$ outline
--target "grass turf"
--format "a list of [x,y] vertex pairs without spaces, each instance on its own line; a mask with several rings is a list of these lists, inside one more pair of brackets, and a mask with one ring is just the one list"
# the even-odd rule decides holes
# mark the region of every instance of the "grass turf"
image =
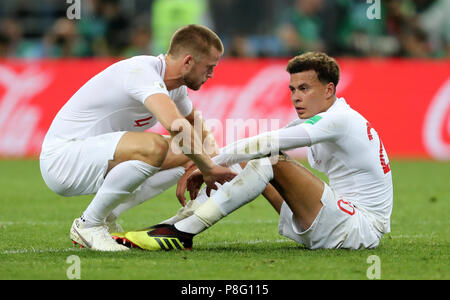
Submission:
[[[0,264],[2,268],[0,279],[67,279],[67,271],[71,264],[67,262],[68,256],[75,255],[80,258],[80,279],[136,279],[271,280],[324,279],[367,279],[366,273],[371,264],[367,262],[369,256],[376,255],[380,258],[381,279],[450,279],[449,251],[450,163],[426,161],[398,160],[391,162],[394,182],[394,204],[391,226],[392,232],[384,236],[378,248],[373,250],[352,251],[346,250],[309,250],[277,233],[278,216],[262,196],[232,214],[194,239],[194,249],[190,251],[150,252],[134,249],[125,253],[101,253],[72,247],[68,234],[72,222],[87,206],[92,196],[66,198],[58,196],[47,188],[40,175],[38,162],[33,160],[0,160]],[[125,214],[119,220],[125,229],[135,229],[154,224],[174,214],[179,206],[173,188]]]

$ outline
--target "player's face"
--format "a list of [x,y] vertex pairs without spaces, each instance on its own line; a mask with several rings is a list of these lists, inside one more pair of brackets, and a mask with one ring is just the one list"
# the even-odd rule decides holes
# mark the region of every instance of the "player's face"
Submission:
[[222,53],[213,48],[210,56],[204,57],[203,59],[196,61],[191,69],[184,77],[184,81],[186,86],[193,90],[198,90],[208,79],[213,77],[214,68],[217,66],[219,60]]
[[334,87],[333,83],[323,84],[325,83],[320,82],[315,71],[313,70],[291,74],[289,87],[291,91],[291,99],[299,118],[303,119],[307,119],[319,113],[327,110],[333,102],[331,98],[334,94]]

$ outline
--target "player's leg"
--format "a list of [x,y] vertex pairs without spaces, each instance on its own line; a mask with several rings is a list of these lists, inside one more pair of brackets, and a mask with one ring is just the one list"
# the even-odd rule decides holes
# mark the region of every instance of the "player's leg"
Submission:
[[[191,199],[185,206],[179,209],[175,215],[155,225],[143,229],[125,232],[114,232],[112,235],[117,242],[128,246],[128,247],[132,245],[141,248],[148,250],[155,250],[177,248],[181,245],[185,248],[189,248],[192,244],[192,239],[189,234],[187,238],[177,237],[179,241],[172,241],[170,242],[164,239],[161,240],[157,239],[150,239],[146,233],[157,228],[163,228],[168,225],[172,225],[182,220],[192,217],[196,209],[200,207],[203,203],[209,199],[206,193],[206,188],[203,188],[195,199]],[[230,169],[239,174],[243,169],[237,164],[229,167]],[[211,193],[211,197],[217,192],[213,189]],[[153,178],[159,177],[157,173],[156,175],[149,179],[148,182]],[[222,186],[218,183],[219,189]],[[190,221],[191,226],[194,224]]]
[[138,160],[148,164],[159,168],[164,161],[168,152],[168,142],[164,137],[158,134],[147,132],[126,132],[117,144],[114,155],[114,159],[109,161],[107,173],[108,174],[112,168],[123,162],[133,160]]
[[171,145],[172,141],[169,137],[165,137],[169,145],[169,149],[166,156],[164,161],[161,166],[161,170],[166,170],[171,169],[182,166],[185,166],[190,160],[187,156],[182,153],[174,153],[172,148]]
[[182,153],[176,155],[171,148],[171,140],[169,136],[164,136],[169,145],[169,149],[163,162],[160,168],[161,170],[146,180],[138,187],[120,204],[116,207],[106,219],[108,227],[110,227],[110,232],[118,233],[124,231],[116,221],[117,218],[126,211],[141,204],[146,201],[149,200],[162,193],[177,183],[184,174],[186,165],[190,162],[190,159]]
[[273,176],[271,163],[267,158],[250,161],[240,173],[232,180],[219,187],[215,193],[204,201],[190,216],[181,220],[173,225],[168,225],[147,231],[126,232],[124,241],[129,242],[141,248],[149,250],[167,250],[176,248],[190,248],[192,245],[192,240],[193,236],[203,231],[227,215],[255,198],[265,190],[267,185]]
[[[178,242],[186,247],[192,244],[192,237],[205,230],[230,213],[254,199],[263,192],[267,195],[274,208],[279,212],[283,198],[287,199],[295,212],[296,223],[304,229],[310,226],[320,210],[322,206],[320,201],[324,186],[323,182],[305,168],[292,161],[281,161],[272,167],[268,158],[250,161],[242,172],[231,181],[219,187],[216,193],[196,209],[193,215],[178,222],[173,225],[155,229],[144,234],[130,233],[128,237],[131,242],[138,241],[137,245],[149,250],[168,249],[169,245],[158,245],[155,241],[161,236],[170,236],[178,238]],[[274,184],[274,188],[268,188],[269,180]]]
[[[119,205],[111,214],[117,214],[117,216],[113,216],[114,219],[126,210],[139,204],[146,200],[145,198],[149,196],[151,198],[161,193],[174,184],[181,177],[184,172],[183,168],[179,167],[168,170],[161,171],[145,181],[142,185],[133,192],[132,201]],[[197,208],[209,198],[206,194],[206,190],[204,187],[199,193],[196,199],[192,199],[173,216],[159,223],[172,225],[192,215]],[[262,194],[269,202],[279,215],[284,200],[278,191],[269,183]],[[230,166],[230,168],[237,173],[241,173],[242,169],[239,165]],[[211,191],[211,195],[214,195],[215,191]],[[175,176],[169,175],[172,173],[176,174]],[[155,226],[150,226],[147,228],[151,228]]]
[[[310,171],[299,163],[289,159],[287,160],[281,160],[273,166],[274,177],[271,183],[276,190],[292,211],[296,222],[303,231],[310,227],[322,207],[321,199],[324,191],[324,182],[316,176]],[[276,197],[268,198],[271,203],[275,201],[279,203]]]
[[[177,167],[167,170],[162,170],[147,180],[132,193],[129,200],[125,201],[116,208],[107,219],[107,223],[109,227],[117,227],[118,224],[115,222],[118,216],[124,212],[150,199],[163,192],[175,184],[181,177],[185,171],[184,167]],[[137,230],[138,231],[145,231],[165,225],[172,225],[192,215],[197,208],[209,198],[206,193],[206,188],[203,188],[199,193],[196,199],[192,199],[184,206],[179,209],[175,215],[156,224]],[[124,238],[126,232],[121,229],[109,230],[117,241],[118,238]],[[237,173],[241,172],[242,168],[237,164],[229,167],[230,169]],[[215,190],[211,190],[211,194],[214,195]]]
[[274,187],[269,183],[266,188],[263,192],[262,194],[269,202],[276,211],[279,215],[280,214],[282,203],[283,205],[284,200],[282,197]]
[[[293,212],[296,220],[303,230],[308,229],[316,217],[322,206],[321,199],[324,187],[324,183],[310,171],[294,161],[281,160],[272,166],[267,159],[252,160],[242,172],[235,179],[224,185],[194,213],[198,220],[206,225],[205,229],[233,211],[256,198],[259,194],[264,192],[275,209],[279,212],[281,208],[282,200],[286,201]],[[189,220],[175,224],[178,229],[196,234],[199,232],[190,230]],[[268,186],[269,180],[274,189]],[[193,227],[201,228],[198,225]]]
[[163,162],[168,150],[168,144],[161,135],[150,133],[125,132],[117,144],[113,159],[109,161],[109,166],[103,182],[97,192],[94,198],[88,207],[84,212],[81,218],[75,220],[71,230],[71,238],[76,242],[88,247],[100,250],[114,248],[111,243],[114,242],[111,238],[104,239],[109,234],[106,229],[105,221],[107,216],[140,185],[148,178],[160,170],[159,168]]
[[106,217],[141,184],[148,178],[160,170],[159,168],[163,162],[168,149],[168,144],[162,136],[157,134],[144,132],[127,132],[121,138],[116,147],[114,155],[114,159],[109,161],[107,173],[102,184],[91,203],[82,216],[86,222],[87,226],[96,226],[104,224]]
[[[177,167],[166,170],[162,170],[147,179],[138,187],[132,192],[128,198],[124,200],[121,204],[116,207],[107,218],[107,223],[115,222],[116,219],[126,211],[127,211],[157,196],[176,184],[183,175],[185,171],[184,167],[180,166],[182,167]],[[117,231],[110,231],[113,232],[119,232],[123,230]]]

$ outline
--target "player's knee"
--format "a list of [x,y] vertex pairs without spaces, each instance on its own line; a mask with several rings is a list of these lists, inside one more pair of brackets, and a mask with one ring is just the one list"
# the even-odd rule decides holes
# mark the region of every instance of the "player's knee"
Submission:
[[137,150],[134,155],[134,159],[141,160],[150,164],[157,167],[161,166],[166,156],[169,149],[169,145],[165,138],[157,134],[150,133],[145,136],[139,146],[136,150]]
[[269,158],[264,158],[260,159],[255,159],[248,162],[248,166],[251,166],[259,175],[263,181],[267,183],[272,179],[274,175],[271,162]]
[[150,155],[153,159],[157,161],[156,164],[157,166],[161,166],[164,161],[166,156],[169,149],[169,145],[166,139],[160,135],[156,135],[153,140],[152,147],[150,150]]
[[222,215],[227,215],[242,206],[256,198],[256,197],[262,193],[273,176],[271,164],[268,158],[251,160],[241,172],[233,180],[222,185],[212,197],[220,209]]
[[[292,168],[292,163],[290,162],[282,161],[278,161],[277,163],[273,165],[274,180],[277,182],[282,183],[286,181],[290,176]],[[296,177],[299,181],[302,178]]]

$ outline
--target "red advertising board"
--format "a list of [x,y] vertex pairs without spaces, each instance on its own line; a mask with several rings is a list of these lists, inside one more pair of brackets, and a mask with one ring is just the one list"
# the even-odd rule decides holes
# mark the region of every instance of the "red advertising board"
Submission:
[[[341,69],[341,80],[338,86],[338,96],[346,99],[349,104],[367,118],[381,136],[387,152],[391,157],[411,157],[450,160],[450,60],[356,59],[338,59]],[[38,157],[43,138],[55,115],[65,102],[90,78],[115,61],[110,59],[63,60],[0,60],[0,157]],[[222,59],[215,71],[214,76],[198,91],[191,91],[190,96],[197,110],[201,111],[221,146],[239,138],[282,127],[297,116],[290,104],[289,76],[285,69],[287,59],[266,59],[260,60]],[[159,125],[151,131],[164,131]]]

